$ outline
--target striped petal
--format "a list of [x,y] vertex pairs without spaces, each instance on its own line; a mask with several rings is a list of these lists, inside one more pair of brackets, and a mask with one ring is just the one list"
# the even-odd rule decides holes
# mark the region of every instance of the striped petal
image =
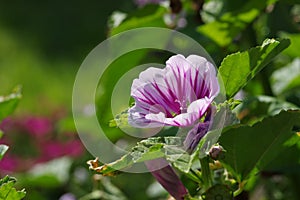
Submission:
[[219,87],[214,66],[203,57],[192,55],[186,58],[180,54],[172,57],[166,62],[166,67],[163,69],[153,68],[149,68],[141,73],[138,79],[134,80],[131,90],[131,94],[137,104],[129,110],[129,124],[135,127],[156,127],[165,125],[172,126],[178,126],[180,127],[193,125],[195,121],[202,117],[213,100],[219,92]]

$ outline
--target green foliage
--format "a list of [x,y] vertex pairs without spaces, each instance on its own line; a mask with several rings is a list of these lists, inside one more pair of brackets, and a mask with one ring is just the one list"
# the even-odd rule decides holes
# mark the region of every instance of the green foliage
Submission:
[[257,123],[252,126],[245,126],[241,125],[235,126],[223,133],[222,134],[219,140],[220,144],[225,148],[226,152],[225,157],[222,161],[227,168],[234,174],[238,181],[242,182],[249,178],[250,174],[254,173],[262,169],[281,152],[286,141],[294,135],[296,131],[292,131],[295,126],[300,126],[300,111],[294,111],[291,110],[287,111],[283,111],[277,115],[263,119],[262,121]]
[[157,137],[155,138],[151,138],[143,140],[136,145],[129,153],[125,155],[120,159],[112,163],[106,164],[102,166],[98,166],[94,167],[90,164],[91,168],[101,174],[106,175],[114,175],[117,171],[133,165],[133,164],[164,157],[170,162],[179,170],[185,173],[188,173],[191,167],[193,161],[198,153],[196,152],[190,155],[183,149],[183,142],[181,137]]
[[244,30],[247,26],[249,24],[260,14],[260,11],[268,5],[275,2],[277,0],[266,1],[254,0],[250,0],[245,3],[242,7],[230,12],[225,13],[219,18],[214,21],[204,25],[198,27],[197,29],[199,33],[203,34],[211,39],[215,42],[221,47],[228,46],[240,32]]
[[244,87],[249,80],[250,80],[269,63],[271,62],[273,58],[286,48],[288,47],[290,43],[288,39],[281,39],[277,40],[273,39],[266,39],[261,46],[254,47],[244,52],[240,52],[229,55],[223,60],[219,69],[225,88],[227,97],[229,98],[234,96],[240,89]]
[[296,135],[289,140],[293,143],[286,142],[286,144],[282,150],[270,163],[268,163],[264,169],[265,171],[272,172],[288,173],[297,174],[297,173],[300,169],[300,162],[299,158],[300,146],[300,137]]
[[291,63],[284,67],[277,70],[272,74],[271,79],[272,83],[272,88],[275,94],[279,95],[290,90],[300,87],[300,58],[296,58]]
[[296,58],[300,56],[298,48],[300,44],[300,34],[298,33],[291,34],[289,33],[281,33],[280,36],[282,37],[289,38],[291,42],[291,44],[289,48],[284,51],[284,54],[290,56],[292,58]]
[[135,28],[146,27],[165,27],[165,24],[163,20],[163,17],[166,12],[167,9],[164,7],[156,5],[148,5],[130,14],[120,25],[110,30],[110,34],[111,36],[121,32]]
[[264,96],[260,95],[262,96],[248,97],[250,98],[244,100],[242,104],[235,110],[238,113],[241,123],[246,124],[253,124],[265,118],[265,117],[277,115],[279,113],[283,110],[294,109],[299,109],[299,107],[288,102],[273,97],[265,96]]
[[[14,185],[16,181],[16,179],[12,177],[7,176],[0,180],[0,200],[21,200],[26,194],[25,190],[17,191],[14,187]],[[19,86],[14,89],[14,91],[10,95],[4,96],[0,96],[0,121],[9,115],[14,111],[20,100],[22,95],[21,94],[21,87]],[[6,145],[2,144],[0,144],[0,162],[7,151],[10,148]],[[3,134],[0,130],[0,138],[1,138]]]
[[127,199],[123,193],[114,185],[113,184],[107,177],[99,177],[99,181],[103,187],[103,188],[95,190],[92,192],[80,198],[79,200],[89,200],[93,199],[112,200],[125,200]]
[[18,104],[22,96],[21,93],[21,87],[19,86],[14,89],[14,91],[10,95],[4,96],[0,96],[0,121],[2,120],[13,112]]
[[24,189],[20,191],[18,191],[13,187],[16,181],[16,179],[7,176],[0,180],[0,200],[21,200],[24,196],[25,198],[26,193]]

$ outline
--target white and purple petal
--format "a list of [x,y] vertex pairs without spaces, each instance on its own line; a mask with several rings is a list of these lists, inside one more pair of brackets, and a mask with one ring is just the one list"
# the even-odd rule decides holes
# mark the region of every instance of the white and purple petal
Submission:
[[129,110],[129,124],[135,127],[155,127],[167,125],[170,126],[177,126],[181,127],[193,125],[196,121],[202,117],[213,100],[217,95],[219,91],[219,87],[214,66],[203,57],[192,55],[186,58],[181,55],[176,55],[167,60],[165,69],[151,68],[144,71],[140,74],[139,78],[134,80],[131,90],[131,95],[135,100],[136,105]]

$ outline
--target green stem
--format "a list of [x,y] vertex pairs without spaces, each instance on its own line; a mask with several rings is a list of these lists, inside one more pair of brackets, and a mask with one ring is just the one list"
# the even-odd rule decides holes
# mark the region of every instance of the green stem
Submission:
[[243,191],[245,183],[244,185],[244,182],[240,182],[239,184],[239,188],[235,191],[234,192],[233,194],[235,198],[237,196],[240,194],[241,194],[242,190]]
[[197,176],[196,172],[194,172],[191,168],[190,172],[185,174],[187,177],[194,181],[198,183],[201,183],[201,181],[199,177]]
[[201,168],[203,183],[204,181],[204,186],[205,190],[206,190],[211,187],[213,182],[212,180],[212,176],[211,171],[209,167],[209,157],[205,157],[201,159],[200,160]]

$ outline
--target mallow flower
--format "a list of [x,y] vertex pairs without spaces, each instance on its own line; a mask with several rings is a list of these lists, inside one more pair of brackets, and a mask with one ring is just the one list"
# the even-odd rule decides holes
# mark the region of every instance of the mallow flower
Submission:
[[[191,128],[186,137],[184,142],[184,146],[189,153],[193,151],[201,139],[207,132],[211,123],[215,109],[211,104],[219,92],[219,86],[214,65],[205,58],[197,55],[191,55],[186,58],[182,55],[176,55],[169,58],[166,63],[166,67],[162,69],[152,67],[140,73],[139,78],[134,80],[131,89],[131,95],[135,101],[135,105],[129,109],[128,116],[128,121],[131,126],[140,128],[161,127],[166,126],[187,127]],[[160,184],[177,200],[183,199],[188,193],[182,182],[173,169],[164,159],[156,159],[158,160],[147,161],[145,164]]]
[[216,74],[215,67],[206,58],[195,55],[191,55],[186,58],[181,55],[175,55],[168,60],[164,69],[155,68],[151,67],[140,73],[139,78],[134,80],[131,89],[131,96],[135,99],[135,104],[129,111],[129,116],[128,121],[131,126],[143,128],[144,127],[158,127],[166,125],[169,126],[185,127],[193,125],[205,115],[213,100],[217,95],[219,91],[219,86]]

